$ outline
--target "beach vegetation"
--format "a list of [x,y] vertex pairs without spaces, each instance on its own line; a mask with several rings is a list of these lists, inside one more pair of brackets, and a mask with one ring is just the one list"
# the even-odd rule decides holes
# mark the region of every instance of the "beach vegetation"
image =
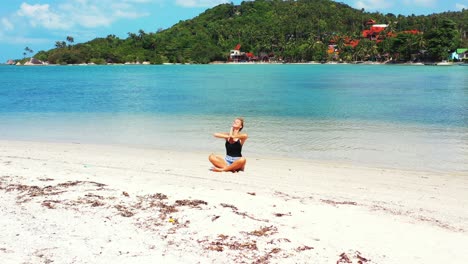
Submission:
[[69,44],[68,48],[69,47],[70,49],[74,41],[74,38],[72,36],[68,36],[67,35],[66,40]]
[[[331,61],[421,61],[426,60],[439,61],[448,58],[449,53],[460,47],[468,47],[468,10],[420,16],[413,15],[407,16],[374,12],[368,12],[363,9],[355,9],[345,4],[329,0],[302,0],[292,1],[270,0],[243,1],[239,6],[228,2],[209,9],[192,19],[182,21],[167,29],[160,28],[153,32],[146,32],[141,29],[136,33],[128,32],[126,39],[111,35],[72,46],[75,38],[67,36],[66,41],[56,40],[55,48],[48,51],[42,51],[35,55],[38,59],[58,64],[83,63],[140,63],[146,61],[153,64],[172,63],[196,63],[203,64],[215,61],[228,61],[230,51],[239,44],[242,50],[252,55],[246,59],[256,61],[284,62]],[[386,25],[385,30],[376,33],[368,30],[372,26],[369,22]]]
[[29,53],[33,53],[34,51],[30,48],[28,46],[26,47],[25,48],[23,53],[23,57],[26,58],[26,55]]
[[452,51],[459,47],[460,43],[459,31],[457,30],[458,26],[455,22],[449,19],[444,18],[436,22],[436,23],[427,33],[426,37],[428,45],[428,50],[431,57],[435,60],[442,60],[447,58],[447,54]]

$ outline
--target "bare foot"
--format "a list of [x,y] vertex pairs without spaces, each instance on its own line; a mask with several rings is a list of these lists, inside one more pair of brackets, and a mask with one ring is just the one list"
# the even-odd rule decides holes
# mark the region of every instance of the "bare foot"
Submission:
[[210,169],[212,170],[210,171],[217,172],[224,172],[224,170],[220,168],[214,167]]

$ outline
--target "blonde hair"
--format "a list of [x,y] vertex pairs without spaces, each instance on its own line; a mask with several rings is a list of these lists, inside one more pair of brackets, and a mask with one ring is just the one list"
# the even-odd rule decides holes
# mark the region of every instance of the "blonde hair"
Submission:
[[242,126],[239,130],[239,132],[243,129],[244,125],[244,118],[240,117],[235,118],[241,121],[241,124]]

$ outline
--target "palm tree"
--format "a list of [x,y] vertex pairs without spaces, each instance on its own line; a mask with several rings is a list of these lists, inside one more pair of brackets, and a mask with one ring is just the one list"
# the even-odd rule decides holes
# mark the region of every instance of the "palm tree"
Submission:
[[338,37],[337,41],[336,42],[337,48],[340,52],[344,49],[345,45],[345,41],[344,37]]
[[154,37],[150,39],[149,42],[149,48],[154,51],[155,49],[156,51],[157,43],[157,42],[155,38]]
[[375,58],[379,57],[379,55],[378,48],[376,42],[372,42],[369,48],[369,54],[372,59],[377,59]]
[[334,39],[336,39],[336,48],[338,51],[338,52],[340,59],[342,59],[341,56],[344,51],[345,46],[346,42],[345,44],[345,38],[341,36],[338,36]]
[[414,49],[415,43],[415,41],[413,35],[405,33],[403,33],[398,35],[397,40],[398,53],[401,55],[401,59],[407,61],[411,60],[411,55]]
[[70,47],[71,45],[74,41],[74,38],[71,36],[67,36],[66,39],[66,41],[70,43]]
[[144,30],[142,29],[141,29],[137,32],[139,33],[138,36],[139,40],[142,40],[143,38],[146,34]]
[[28,47],[26,47],[25,50],[26,52],[33,53],[33,50]]
[[137,36],[135,33],[129,32],[127,33],[129,38],[133,40],[135,40]]
[[66,47],[66,45],[65,41],[56,41],[55,44],[56,48],[58,48],[58,49]]
[[380,55],[386,59],[394,58],[393,57],[393,56],[395,52],[393,49],[393,38],[387,38],[385,39],[377,45]]
[[109,47],[113,48],[115,45],[117,38],[115,35],[111,34],[107,36],[106,39],[108,43]]
[[314,41],[312,44],[313,60],[316,61],[321,61],[325,59],[326,57],[326,51],[327,47],[323,42],[319,41]]
[[23,52],[24,57],[26,57],[26,56],[28,52],[32,54],[34,51],[28,47],[25,47],[24,51],[25,49],[25,52]]
[[[386,33],[386,35],[391,34],[395,32],[396,30],[396,26],[397,28],[398,21],[390,21],[385,29],[384,33]],[[388,36],[384,36],[386,37]]]
[[136,42],[138,38],[137,34],[129,32],[126,34],[128,34],[130,41],[131,39],[130,43],[131,43],[135,46],[136,46]]
[[419,51],[424,50],[426,47],[426,41],[423,34],[421,33],[420,33],[415,36],[416,40],[416,47],[417,47]]
[[362,39],[356,47],[355,49],[355,53],[356,59],[358,59],[362,60],[373,55],[376,50],[376,47],[374,47],[375,45],[373,41],[366,39]]

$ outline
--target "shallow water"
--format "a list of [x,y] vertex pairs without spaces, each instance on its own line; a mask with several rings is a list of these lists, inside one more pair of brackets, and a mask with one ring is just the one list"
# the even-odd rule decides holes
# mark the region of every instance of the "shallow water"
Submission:
[[344,162],[356,165],[464,173],[468,171],[468,71],[460,66],[444,67],[369,65],[165,65],[161,66],[98,66],[0,67],[2,82],[0,89],[0,139],[38,140],[126,145],[155,148],[223,153],[223,143],[211,136],[213,132],[228,131],[233,118],[240,115],[246,118],[245,130],[250,136],[244,148],[244,155],[301,158],[330,162]]

